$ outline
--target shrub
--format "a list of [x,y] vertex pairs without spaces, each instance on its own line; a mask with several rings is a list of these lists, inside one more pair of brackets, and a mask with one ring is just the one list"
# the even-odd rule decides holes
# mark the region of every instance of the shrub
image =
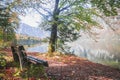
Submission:
[[40,65],[30,64],[30,66],[27,66],[27,69],[23,71],[22,70],[21,76],[24,78],[32,78],[39,79],[45,77],[43,78],[47,78],[46,74],[45,73],[44,66]]
[[5,58],[4,59],[3,54],[0,53],[0,68],[4,68],[6,66],[7,62]]

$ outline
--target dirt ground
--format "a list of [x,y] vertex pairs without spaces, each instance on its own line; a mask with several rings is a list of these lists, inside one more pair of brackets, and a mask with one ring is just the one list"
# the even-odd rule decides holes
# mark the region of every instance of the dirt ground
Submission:
[[101,65],[103,64],[94,63],[84,58],[77,57],[72,55],[56,56],[49,58],[51,57],[47,57],[44,55],[33,55],[36,56],[38,58],[45,60],[47,60],[49,64],[49,66],[50,67],[46,68],[46,72],[50,78],[51,76],[55,78],[55,80],[120,80],[120,70],[118,69],[113,68],[109,66]]
[[[45,70],[47,74],[49,79],[47,80],[120,80],[120,70],[118,69],[113,68],[111,67],[96,63],[94,63],[84,58],[77,57],[72,55],[57,56],[51,57],[46,57],[46,55],[44,54],[40,55],[42,54],[34,53],[28,53],[26,54],[31,55],[35,57],[40,59],[47,60],[49,65],[49,67],[45,68]],[[11,51],[12,50],[5,50],[10,53],[6,56],[12,56]],[[17,80],[16,78],[15,80]],[[20,80],[19,78],[18,80]]]

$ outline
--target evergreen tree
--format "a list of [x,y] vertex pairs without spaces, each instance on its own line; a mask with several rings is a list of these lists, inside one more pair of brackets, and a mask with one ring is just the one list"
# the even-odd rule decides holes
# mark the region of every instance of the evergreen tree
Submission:
[[3,1],[5,3],[7,3],[3,5],[0,5],[0,29],[2,33],[2,35],[1,35],[4,42],[5,42],[9,41],[15,38],[15,30],[17,27],[18,23],[18,19],[16,13],[10,11],[9,5],[11,4],[7,4],[8,3]]

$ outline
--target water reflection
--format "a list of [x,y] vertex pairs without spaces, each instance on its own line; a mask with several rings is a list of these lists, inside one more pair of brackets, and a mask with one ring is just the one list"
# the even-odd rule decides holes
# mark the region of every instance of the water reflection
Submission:
[[120,68],[120,41],[118,40],[114,40],[110,39],[112,40],[102,40],[98,42],[97,43],[91,40],[86,40],[88,41],[84,40],[80,40],[71,44],[70,47],[71,45],[71,50],[74,50],[74,54],[81,57],[84,57],[94,62],[101,63],[107,65],[109,65],[115,67]]
[[29,52],[38,52],[43,53],[47,52],[47,48],[48,44],[42,43],[44,44],[39,44],[32,46],[34,47],[30,47],[26,50]]
[[24,45],[25,48],[27,52],[38,52],[43,53],[47,52],[47,48],[48,44],[46,43],[42,43],[42,42],[38,40],[28,39],[19,39],[21,40],[17,40],[17,44]]

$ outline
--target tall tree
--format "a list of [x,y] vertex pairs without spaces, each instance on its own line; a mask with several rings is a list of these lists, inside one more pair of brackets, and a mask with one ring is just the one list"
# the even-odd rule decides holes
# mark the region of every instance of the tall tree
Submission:
[[25,0],[23,4],[28,4],[25,6],[28,6],[32,8],[41,15],[42,15],[44,19],[48,22],[45,26],[47,26],[47,28],[46,29],[51,31],[51,34],[49,44],[49,51],[47,52],[51,53],[55,52],[59,47],[58,46],[58,42],[60,42],[60,44],[65,44],[66,41],[72,41],[78,38],[79,36],[79,30],[81,30],[81,29],[89,31],[93,25],[98,24],[94,21],[93,16],[93,15],[97,15],[97,13],[95,11],[99,10],[105,14],[107,16],[116,15],[117,13],[116,9],[120,7],[119,5],[120,1],[118,0],[43,0],[36,0],[38,1],[30,0]]
[[[79,35],[79,31],[82,27],[83,29],[87,28],[88,30],[88,28],[84,26],[86,25],[87,27],[88,23],[90,25],[97,24],[93,20],[91,16],[93,12],[89,9],[88,10],[87,5],[88,3],[86,1],[82,0],[53,0],[51,1],[53,6],[50,7],[54,7],[53,8],[51,12],[50,9],[47,9],[42,7],[42,9],[49,15],[43,15],[43,16],[49,23],[51,25],[49,29],[51,32],[51,34],[49,44],[49,51],[47,52],[52,53],[54,52],[60,48],[64,49],[62,44],[65,44],[66,40],[68,43],[68,41],[72,41],[76,39],[81,35]],[[41,14],[42,14],[39,9],[35,9]]]

